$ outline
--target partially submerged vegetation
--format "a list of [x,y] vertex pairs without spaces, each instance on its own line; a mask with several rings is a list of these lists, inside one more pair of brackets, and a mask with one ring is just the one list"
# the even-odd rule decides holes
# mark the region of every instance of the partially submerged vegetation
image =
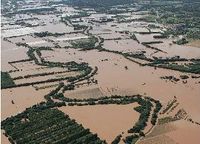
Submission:
[[163,68],[175,70],[183,72],[191,73],[200,74],[200,64],[199,60],[191,60],[190,63],[183,64],[181,65],[177,63],[173,62],[172,64],[170,61],[171,60],[165,60],[167,61],[163,60],[165,61],[162,60],[158,61],[160,60],[156,60],[152,63],[146,65],[153,66]]
[[[133,96],[117,96],[107,97],[84,99],[72,99],[66,98],[61,94],[57,93],[63,85],[62,82],[55,90],[49,93],[49,97],[46,97],[47,103],[43,102],[39,104],[27,109],[23,112],[15,116],[2,121],[2,128],[6,131],[5,135],[8,136],[10,141],[20,143],[18,142],[23,142],[30,141],[26,135],[31,135],[31,142],[43,142],[43,139],[41,139],[42,133],[49,133],[46,136],[48,142],[59,142],[62,138],[59,137],[60,130],[59,127],[67,131],[71,125],[76,125],[82,129],[84,128],[76,124],[74,120],[72,124],[67,124],[60,126],[57,128],[57,131],[53,131],[50,129],[57,127],[59,122],[60,123],[64,124],[64,121],[71,121],[67,115],[67,117],[61,112],[55,109],[48,109],[51,108],[64,106],[66,105],[71,106],[78,105],[76,106],[91,105],[95,105],[116,104],[123,105],[132,103],[136,102],[141,105],[135,109],[140,113],[140,117],[133,129],[128,131],[129,135],[124,141],[128,141],[131,142],[136,140],[129,137],[134,138],[136,134],[138,138],[146,135],[142,131],[146,127],[146,123],[150,116],[151,108],[155,109],[154,110],[151,120],[152,125],[155,125],[157,118],[158,113],[161,108],[160,102],[149,97],[143,97],[139,95]],[[98,141],[98,143],[106,143],[98,139],[97,135],[92,135],[87,129],[87,133],[80,137],[85,137],[83,136],[89,134],[95,138],[92,140]],[[70,139],[70,134],[63,137],[64,142],[69,141],[74,141],[74,137]],[[74,136],[75,134],[79,140],[79,131],[80,130],[71,131],[71,129],[68,133],[72,131]],[[117,143],[121,140],[120,136],[113,141],[113,143]],[[34,122],[38,120],[42,120],[45,119],[44,124],[38,123]],[[51,98],[61,99],[61,102],[54,102]],[[46,125],[47,127],[49,122],[54,127],[45,129]],[[52,134],[56,136],[54,139],[51,139],[50,136]],[[21,129],[28,124],[31,125],[25,129]],[[20,136],[23,132],[23,137]],[[35,133],[40,133],[39,135]],[[63,128],[66,127],[66,129]]]
[[66,33],[53,33],[46,31],[44,32],[37,33],[39,32],[34,33],[34,35],[38,37],[43,37],[52,36],[56,37],[64,35]]
[[74,41],[71,42],[72,47],[77,48],[81,48],[83,50],[87,50],[94,49],[95,48],[95,44],[99,41],[98,40],[96,37],[92,36],[92,37],[87,38],[89,39],[82,39]]
[[1,72],[1,89],[8,87],[16,86],[15,85],[15,84],[13,80],[10,76],[9,73],[5,72]]
[[109,0],[111,1],[103,0],[99,1],[101,0],[72,0],[68,1],[68,3],[75,6],[84,7],[100,8],[106,7],[104,8],[116,5],[121,5],[128,4],[132,3],[132,0]]
[[[165,43],[168,39],[170,40],[169,47],[173,45],[183,45],[189,42],[190,39],[199,39],[199,4],[172,1],[168,2],[164,1],[137,2],[135,3],[131,0],[112,0],[108,1],[104,0],[70,0],[63,2],[49,2],[48,5],[55,4],[52,9],[51,8],[36,10],[22,10],[21,12],[31,16],[31,18],[23,19],[17,21],[12,25],[18,25],[26,27],[34,27],[60,24],[60,22],[65,23],[66,28],[58,32],[48,30],[40,31],[20,37],[15,36],[2,39],[11,44],[15,44],[19,47],[24,47],[28,49],[27,53],[28,58],[8,62],[15,70],[1,73],[2,79],[2,88],[13,88],[27,86],[33,86],[36,90],[48,88],[57,87],[44,96],[46,102],[42,102],[26,109],[25,111],[2,121],[2,128],[11,143],[103,143],[107,143],[99,139],[97,135],[92,133],[81,125],[72,120],[56,109],[58,107],[105,105],[113,104],[118,105],[124,105],[137,102],[139,106],[133,109],[141,114],[138,120],[127,132],[117,135],[111,144],[117,144],[123,142],[127,144],[134,144],[141,138],[147,136],[146,129],[149,124],[152,129],[155,125],[179,119],[179,113],[185,115],[184,111],[179,111],[175,117],[167,117],[159,119],[159,113],[162,106],[160,102],[152,98],[139,95],[129,96],[102,96],[99,98],[80,99],[65,97],[64,92],[76,90],[80,85],[84,83],[88,85],[92,83],[98,84],[98,80],[94,80],[99,68],[95,65],[91,66],[90,63],[71,61],[70,58],[63,62],[55,61],[54,55],[48,54],[43,57],[43,52],[51,53],[62,50],[68,54],[69,48],[74,48],[76,52],[80,52],[87,53],[91,50],[119,55],[141,66],[150,66],[156,69],[159,68],[174,70],[186,73],[194,73],[190,78],[187,74],[182,74],[177,77],[171,74],[168,76],[162,76],[159,78],[176,83],[179,81],[186,84],[188,79],[193,78],[198,79],[200,72],[200,62],[198,58],[187,58],[179,56],[170,55],[167,50],[157,47]],[[59,68],[64,70],[55,72],[49,71],[21,75],[20,71],[24,72],[23,68],[19,68],[15,65],[22,65],[25,63],[34,63],[33,66],[49,68]],[[44,41],[53,45],[52,47],[44,46],[31,46],[24,38],[27,36]],[[48,14],[48,18],[55,14],[48,24],[44,23],[28,24],[28,21],[40,20],[40,18],[35,18],[32,13],[41,15]],[[112,41],[120,45],[122,44],[123,50],[105,48],[104,41]],[[175,109],[178,105],[177,101],[172,101],[160,114],[167,114]],[[51,75],[56,77],[30,82],[26,82],[26,80],[40,77],[51,76]],[[128,44],[130,42],[124,40],[134,40],[133,49],[125,49],[124,43]],[[65,7],[65,3],[75,6],[72,11],[66,14]],[[13,7],[9,16],[19,13],[17,7]],[[68,72],[78,72],[72,76],[66,75],[59,76],[56,74],[64,74]],[[122,67],[127,72],[133,68],[128,65]],[[17,76],[10,77],[9,73],[19,72]],[[109,63],[107,58],[104,60],[100,59],[99,62]],[[24,81],[20,84],[14,84],[15,80]],[[11,5],[18,5],[16,1],[11,1]],[[7,6],[3,13],[9,12]],[[58,40],[53,38],[63,37],[68,36]],[[120,64],[114,63],[115,67]],[[64,30],[69,28],[70,32]],[[9,7],[9,3],[4,4]],[[95,17],[96,14],[101,16]],[[14,105],[14,101],[10,102]],[[23,1],[18,2],[23,4]],[[48,10],[53,10],[49,13]],[[77,53],[73,52],[74,56]],[[141,84],[146,86],[146,83]],[[84,60],[79,58],[80,61]],[[70,53],[66,57],[72,54]]]
[[98,138],[97,134],[92,134],[89,129],[85,129],[81,124],[76,123],[76,121],[69,118],[69,116],[56,109],[36,109],[32,108],[34,109],[29,109],[22,113],[17,115],[17,116],[9,118],[5,121],[2,122],[2,128],[5,129],[5,134],[8,138],[11,143],[53,143],[57,144],[64,143],[88,143],[101,144],[106,143]]

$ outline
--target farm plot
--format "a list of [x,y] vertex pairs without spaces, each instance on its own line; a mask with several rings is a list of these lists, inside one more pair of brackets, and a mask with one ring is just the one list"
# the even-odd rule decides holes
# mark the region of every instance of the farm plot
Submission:
[[65,97],[70,98],[82,99],[89,98],[98,98],[104,96],[104,95],[100,89],[101,88],[99,88],[96,86],[91,86],[87,87],[79,88],[73,91],[66,91],[64,94]]
[[75,120],[70,119],[69,116],[65,115],[60,111],[56,109],[48,109],[44,110],[40,110],[34,111],[29,110],[27,113],[19,115],[18,117],[14,117],[4,122],[2,122],[2,126],[5,131],[6,131],[6,135],[9,135],[9,141],[13,143],[13,142],[20,143],[28,143],[26,144],[33,143],[37,144],[42,143],[54,143],[58,144],[63,143],[89,143],[91,142],[95,144],[100,144],[104,143],[104,142],[100,140],[96,134],[92,134],[89,129],[85,129],[82,125],[78,124]]
[[85,106],[77,107],[79,106],[68,107],[64,107],[58,108],[62,111],[67,114],[71,117],[77,120],[78,123],[82,123],[84,127],[89,128],[93,133],[97,133],[101,139],[104,139],[110,144],[114,138],[118,135],[123,132],[125,132],[137,122],[139,117],[139,113],[138,113],[132,109],[138,105],[135,102],[134,104],[122,105],[108,105],[104,106],[100,105],[92,106]]

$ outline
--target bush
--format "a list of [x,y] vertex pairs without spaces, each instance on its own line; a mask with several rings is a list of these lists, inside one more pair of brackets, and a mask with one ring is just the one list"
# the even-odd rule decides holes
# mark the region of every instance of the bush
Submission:
[[1,72],[1,89],[15,86],[15,84],[13,80],[9,74],[10,73],[5,72]]

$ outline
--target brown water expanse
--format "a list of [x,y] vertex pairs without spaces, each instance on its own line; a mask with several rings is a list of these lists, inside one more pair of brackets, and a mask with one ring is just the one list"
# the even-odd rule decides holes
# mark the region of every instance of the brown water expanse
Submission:
[[75,106],[69,107],[69,106],[58,108],[65,113],[71,117],[69,118],[75,119],[78,123],[82,124],[85,128],[89,128],[93,133],[97,133],[100,138],[107,141],[109,143],[111,143],[114,138],[123,132],[128,132],[126,131],[136,124],[134,123],[137,122],[139,117],[139,113],[138,113],[132,109],[138,105],[137,103],[132,103],[134,104],[122,105],[115,105],[113,104],[109,105],[105,105],[85,106]]
[[[161,102],[165,102],[171,99],[175,96],[179,99],[180,103],[191,116],[200,121],[199,113],[200,107],[198,103],[200,99],[199,94],[200,93],[199,84],[195,84],[195,82],[198,82],[198,79],[189,79],[187,85],[180,82],[176,84],[169,82],[167,82],[159,78],[162,76],[172,75],[178,77],[184,73],[176,71],[164,69],[156,69],[149,67],[142,67],[137,64],[130,61],[119,55],[105,52],[99,52],[95,50],[85,52],[72,49],[62,50],[64,49],[60,49],[53,52],[45,51],[42,54],[45,56],[55,56],[48,58],[48,60],[55,61],[59,61],[64,62],[73,60],[79,62],[83,62],[83,61],[87,62],[93,66],[98,66],[98,74],[96,77],[99,83],[99,85],[105,92],[109,89],[113,89],[113,88],[117,89],[114,94],[124,94],[122,95],[138,94],[147,95],[159,100],[161,100]],[[128,71],[123,67],[128,66]],[[111,95],[113,93],[109,91],[107,93]],[[119,92],[123,90],[123,93]],[[107,61],[101,61],[106,60]]]
[[[86,62],[93,67],[98,66],[98,71],[94,78],[98,80],[98,85],[92,86],[84,86],[73,91],[65,91],[64,96],[72,98],[85,98],[118,95],[130,95],[139,94],[160,100],[162,104],[166,104],[176,96],[179,103],[178,108],[173,113],[182,108],[187,112],[188,116],[195,121],[200,122],[200,107],[199,103],[200,99],[200,79],[192,79],[190,74],[180,72],[171,70],[148,67],[143,67],[127,59],[120,55],[107,52],[98,52],[97,50],[83,51],[76,49],[54,49],[54,51],[41,51],[42,57],[46,60],[57,62],[66,62],[71,61],[82,62]],[[148,32],[147,25],[151,23],[143,22],[119,23],[115,21],[104,24],[93,23],[93,29],[88,32],[107,39],[114,38],[120,38],[123,40],[105,40],[103,46],[105,49],[123,52],[138,52],[145,51],[145,56],[149,58],[156,57],[168,57],[179,56],[182,58],[200,58],[199,41],[193,41],[186,45],[178,45],[172,44],[172,39],[161,39],[164,43],[151,45],[165,52],[157,52],[153,49],[146,48],[146,47],[129,38],[129,34],[120,34],[119,31],[140,32]],[[97,133],[100,138],[105,140],[109,143],[118,135],[132,127],[139,118],[139,114],[132,109],[138,105],[136,103],[127,105],[106,105],[62,107],[59,109],[81,124],[86,128],[90,128],[93,133]],[[2,90],[2,107],[1,120],[23,111],[27,108],[44,100],[44,95],[55,88],[59,83],[56,82],[36,85],[42,89],[37,91],[32,86]],[[2,72],[16,69],[7,63],[10,61],[20,60],[29,58],[26,54],[28,49],[24,47],[17,47],[14,43],[20,42],[25,42],[32,46],[47,46],[54,47],[53,42],[47,42],[48,39],[55,41],[62,47],[70,45],[69,40],[75,37],[85,37],[85,34],[66,34],[59,37],[36,38],[30,35],[22,36],[14,38],[9,38],[13,43],[10,43],[2,40]],[[181,120],[169,124],[166,128],[167,133],[161,134],[162,131],[156,131],[158,135],[137,143],[142,144],[161,144],[165,143],[170,144],[190,144],[188,143],[197,144],[200,140],[199,134],[200,130],[199,126],[185,121]],[[46,25],[34,27],[35,31],[40,32],[45,31],[63,33],[74,32],[73,27],[67,26],[59,21],[61,17],[51,14],[46,15],[33,15],[41,20],[25,21],[29,23],[43,23]],[[24,75],[67,70],[62,68],[50,68],[36,65],[33,61],[13,64],[21,71],[11,73],[11,78]],[[176,83],[161,79],[162,76],[174,76],[179,79],[181,75],[187,75],[190,77],[185,85],[181,80]],[[50,76],[36,77],[28,79],[16,80],[16,84],[44,80],[54,77]],[[135,34],[140,42],[155,41],[153,34],[147,35]],[[99,14],[92,14],[91,16],[83,18],[82,24],[92,25],[84,21],[93,18],[97,19],[103,16],[111,17],[115,15]],[[79,10],[70,7],[66,6],[56,8],[68,14],[76,14]],[[130,16],[125,19],[134,19],[146,16],[139,13],[124,13],[123,15]],[[1,134],[3,143],[8,144],[7,138]],[[16,16],[21,16],[25,18],[31,18],[28,15],[20,14]],[[151,31],[161,32],[161,29],[152,29]],[[53,87],[43,89],[44,86],[54,85]],[[59,76],[64,76],[64,74],[60,74]],[[148,128],[152,125],[147,125]]]
[[[3,89],[1,92],[1,98],[2,102],[1,109],[1,119],[3,120],[8,117],[16,115],[18,113],[19,113],[23,112],[26,108],[30,107],[35,104],[42,102],[40,101],[45,101],[43,96],[52,90],[51,88],[38,91],[36,91],[33,87],[29,86],[27,87],[21,87],[9,89]],[[12,102],[13,100],[13,104]]]

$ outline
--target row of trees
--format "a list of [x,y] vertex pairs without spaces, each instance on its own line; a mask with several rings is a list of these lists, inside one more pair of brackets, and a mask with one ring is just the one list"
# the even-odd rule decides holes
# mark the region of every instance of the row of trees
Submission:
[[70,119],[69,116],[66,115],[62,112],[56,109],[42,109],[44,110],[32,108],[27,110],[22,114],[12,117],[2,122],[2,127],[5,131],[5,135],[8,136],[11,143],[27,144],[36,143],[53,143],[57,144],[76,143],[86,143],[103,144],[107,142],[100,140],[97,134],[92,134],[89,129],[85,129],[82,125],[78,124],[75,120]]
[[187,64],[182,65],[176,64],[178,63],[172,63],[166,62],[162,63],[164,62],[158,63],[151,63],[146,65],[157,67],[168,69],[179,71],[189,73],[200,74],[200,62],[194,62],[190,61],[192,62]]
[[74,6],[85,7],[100,8],[105,8],[102,10],[106,10],[104,9],[112,6],[120,5],[129,4],[133,3],[133,1],[131,0],[108,0],[110,1],[104,0],[70,0],[66,2],[68,3],[67,4],[73,5]]
[[[137,133],[140,135],[132,135],[128,137],[127,138],[125,141],[129,141],[135,139],[135,140],[142,136],[146,136],[145,135],[142,131],[147,125],[147,123],[149,119],[151,111],[153,107],[153,102],[155,105],[152,115],[151,120],[150,120],[152,125],[155,125],[157,121],[158,115],[159,112],[162,106],[160,102],[149,97],[142,98],[140,95],[130,96],[121,96],[103,97],[99,98],[81,99],[72,99],[64,97],[64,95],[60,93],[61,94],[59,94],[52,96],[56,99],[58,99],[67,103],[69,107],[70,106],[74,106],[95,105],[117,104],[122,105],[136,102],[141,105],[135,108],[134,109],[141,114],[140,115],[138,122],[129,130],[128,129],[128,133]],[[119,136],[112,142],[115,143],[119,143],[117,142],[121,140],[121,137]]]
[[12,79],[14,80],[22,79],[26,78],[24,79],[29,78],[31,78],[41,76],[45,76],[49,75],[60,74],[69,72],[69,70],[63,70],[65,71],[51,72],[47,72],[43,73],[31,74],[33,75],[29,74],[31,75],[19,76]]
[[[67,77],[55,78],[42,81],[33,82],[20,84],[16,85],[11,85],[8,87],[7,88],[15,87],[19,87],[32,85],[37,84],[46,83],[58,81],[67,80],[71,82],[79,80],[81,80],[85,77],[88,78],[90,77],[86,77],[87,75],[91,73],[92,69],[93,68],[89,67],[87,63],[81,63],[79,64],[73,61],[64,63],[58,62],[45,61],[41,56],[41,51],[44,50],[53,50],[49,47],[43,47],[33,48],[26,44],[27,43],[25,43],[19,44],[29,48],[28,52],[27,50],[28,57],[29,55],[30,60],[34,60],[35,63],[39,65],[51,67],[60,67],[69,69],[66,71],[79,71],[83,72],[81,74],[74,77]],[[38,76],[42,76],[54,74],[58,74],[54,72],[50,72],[52,73],[45,73],[33,75],[29,75],[22,77],[22,76],[15,78],[17,79],[34,77]],[[92,76],[97,72],[97,68],[96,66],[93,74],[92,72]],[[38,59],[35,55],[35,52],[38,56]],[[57,73],[61,73],[63,72],[59,72]]]
[[53,33],[46,31],[44,32],[38,32],[40,33],[36,32],[34,34],[35,36],[43,38],[42,37],[52,36],[56,37],[61,36],[66,34],[64,33]]
[[128,130],[128,133],[139,133],[147,126],[147,122],[149,118],[152,107],[153,106],[151,102],[146,100],[147,101],[142,101],[139,103],[143,104],[133,109],[137,110],[136,111],[140,113],[140,116],[138,121],[132,128]]
[[10,64],[23,62],[33,61],[30,59],[24,59],[20,60],[7,62]]

